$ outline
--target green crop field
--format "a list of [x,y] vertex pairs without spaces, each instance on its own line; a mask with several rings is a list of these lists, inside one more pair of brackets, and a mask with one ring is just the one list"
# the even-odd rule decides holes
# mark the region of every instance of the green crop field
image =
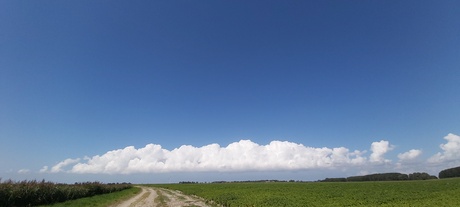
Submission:
[[250,183],[227,183],[193,184],[174,184],[152,185],[153,186],[179,190],[187,194],[196,195],[225,206],[333,206],[460,206],[460,178],[448,179],[417,181],[395,181],[373,182],[344,182],[330,183],[322,182],[302,183],[294,182]]

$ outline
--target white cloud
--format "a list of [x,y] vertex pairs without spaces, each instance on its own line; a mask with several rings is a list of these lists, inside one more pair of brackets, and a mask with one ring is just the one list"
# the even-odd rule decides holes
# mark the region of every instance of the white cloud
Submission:
[[446,144],[441,144],[440,147],[443,151],[439,152],[428,159],[428,162],[433,163],[443,163],[458,160],[460,159],[460,136],[450,133],[448,135],[443,138],[448,141],[447,142]]
[[48,171],[48,166],[44,166],[43,168],[38,171],[41,173],[49,172]]
[[30,170],[28,169],[21,169],[17,172],[20,174],[26,174],[30,172]]
[[420,150],[412,149],[408,151],[403,153],[398,154],[398,159],[399,157],[400,162],[406,162],[411,161],[415,159],[421,155],[422,153],[422,151]]
[[384,155],[389,151],[393,149],[393,146],[390,145],[388,141],[382,140],[378,142],[373,142],[371,145],[371,150],[372,152],[370,156],[369,161],[373,163],[386,163],[391,162],[391,161],[384,158]]
[[[54,173],[66,171],[63,168],[72,164],[79,162],[81,160],[78,158],[76,159],[67,159],[63,161],[60,162],[54,166],[50,169],[50,172]],[[44,172],[49,168],[46,166],[40,170],[40,172]]]
[[218,144],[212,144],[200,147],[196,147],[189,145],[184,145],[172,150],[167,150],[156,144],[149,144],[142,148],[137,149],[132,146],[121,149],[109,151],[104,154],[80,159],[67,159],[51,167],[45,166],[39,172],[59,173],[63,172],[84,174],[88,173],[99,174],[123,174],[146,173],[183,172],[233,172],[256,171],[279,171],[321,169],[339,169],[350,173],[362,171],[373,172],[391,171],[397,169],[409,172],[428,170],[433,173],[460,162],[460,137],[449,133],[444,139],[448,142],[440,145],[442,151],[433,156],[426,162],[419,158],[423,151],[414,149],[398,154],[398,163],[392,163],[391,159],[386,159],[385,155],[394,148],[388,141],[383,140],[371,143],[369,155],[365,150],[353,150],[343,147],[329,148],[325,147],[321,148],[310,147],[296,143],[284,141],[273,141],[266,145],[261,145],[248,140],[242,140],[223,147]]
[[[121,149],[110,151],[102,155],[97,155],[90,158],[85,158],[86,162],[81,162],[77,163],[79,159],[68,159],[53,166],[49,172],[62,172],[64,167],[75,164],[65,172],[80,173],[96,173],[119,174],[163,172],[190,172],[219,171],[223,172],[230,171],[286,170],[311,169],[328,169],[346,166],[354,166],[361,165],[367,162],[367,158],[363,157],[364,152],[356,150],[351,152],[349,149],[343,147],[335,148],[318,148],[308,147],[301,144],[283,141],[273,141],[267,145],[260,145],[249,140],[240,140],[242,141],[232,143],[225,147],[216,144],[212,144],[201,147],[195,147],[188,145],[184,145],[171,151],[164,149],[159,145],[149,144],[142,148],[137,149],[132,146]],[[41,171],[45,172],[49,169],[45,166]]]

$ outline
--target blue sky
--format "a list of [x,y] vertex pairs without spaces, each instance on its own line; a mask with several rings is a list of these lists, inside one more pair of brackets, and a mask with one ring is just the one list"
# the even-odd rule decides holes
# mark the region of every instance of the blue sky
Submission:
[[[346,176],[372,172],[397,171],[405,172],[426,171],[435,174],[447,167],[460,165],[460,106],[460,17],[458,1],[195,1],[44,1],[0,1],[0,176],[4,179],[48,179],[65,182],[99,179],[108,182],[164,182],[182,180],[300,179],[304,180],[323,179],[324,175]],[[100,164],[95,157],[130,146],[134,147]],[[142,166],[160,162],[166,164],[142,170],[128,163],[136,159],[141,160]],[[162,148],[164,155],[141,154],[150,149],[148,143]],[[321,161],[325,157],[333,161],[324,165],[306,165],[305,160]],[[335,159],[333,149],[343,147],[348,152],[339,151],[347,160]],[[213,143],[218,145],[213,154],[220,160],[206,158]],[[107,170],[110,161],[121,160],[116,171]],[[263,165],[278,161],[292,161],[293,165]],[[240,157],[253,161],[241,166],[236,162]],[[270,160],[268,155],[285,153]],[[194,160],[178,159],[185,154]],[[186,168],[173,166],[184,166],[190,162],[196,164]],[[86,170],[76,170],[79,165],[87,166]],[[191,149],[180,148],[191,144]],[[324,157],[314,158],[324,152]]]

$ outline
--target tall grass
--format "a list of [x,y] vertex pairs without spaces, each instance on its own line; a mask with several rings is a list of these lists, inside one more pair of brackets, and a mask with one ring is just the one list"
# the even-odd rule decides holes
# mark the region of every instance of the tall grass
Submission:
[[98,182],[88,182],[71,184],[62,184],[49,182],[44,180],[40,181],[32,180],[28,180],[16,182],[11,180],[7,180],[3,182],[0,179],[0,206],[32,206],[48,204],[70,200],[97,195],[119,191],[132,187],[131,184],[124,183],[120,184],[105,184]]
[[46,205],[42,205],[39,207],[100,207],[115,206],[132,197],[141,192],[141,188],[136,187],[112,193],[97,195],[89,197],[81,198],[73,200]]

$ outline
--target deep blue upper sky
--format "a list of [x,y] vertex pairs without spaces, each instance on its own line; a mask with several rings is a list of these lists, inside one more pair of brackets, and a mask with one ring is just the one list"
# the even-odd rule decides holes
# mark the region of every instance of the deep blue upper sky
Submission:
[[0,163],[0,174],[25,168],[36,171],[44,165],[52,165],[67,158],[91,156],[128,146],[142,147],[149,143],[159,144],[170,150],[185,144],[200,146],[217,143],[223,146],[241,139],[250,139],[257,143],[266,144],[273,140],[284,140],[315,147],[346,147],[352,149],[367,150],[372,141],[389,140],[402,152],[414,148],[423,149],[427,157],[438,151],[443,137],[449,133],[460,134],[460,1],[170,1],[8,1],[0,1]]

